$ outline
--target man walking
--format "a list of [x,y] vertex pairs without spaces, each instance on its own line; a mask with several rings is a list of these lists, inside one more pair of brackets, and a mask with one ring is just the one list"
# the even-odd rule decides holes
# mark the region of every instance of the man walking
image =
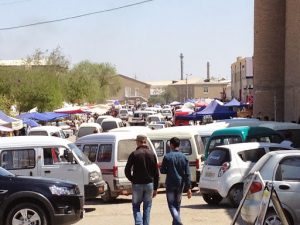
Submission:
[[[148,148],[147,143],[147,137],[143,135],[137,135],[136,142],[137,146],[136,150],[131,153],[128,159],[125,169],[125,174],[128,179],[132,182],[132,200],[133,214],[135,222],[135,225],[150,225],[150,212],[152,204],[152,198],[156,196],[157,192],[159,177],[159,173],[157,165],[157,160],[155,154]],[[141,203],[143,203],[143,216],[141,215],[140,208]]]
[[188,198],[191,198],[192,194],[190,186],[191,182],[190,181],[190,173],[188,160],[184,154],[179,150],[180,142],[178,138],[174,137],[170,139],[170,145],[171,151],[165,155],[160,170],[161,174],[166,174],[166,193],[168,205],[171,214],[173,218],[172,225],[183,225],[181,221],[180,214],[180,210],[181,200],[183,189],[187,189],[187,194]]

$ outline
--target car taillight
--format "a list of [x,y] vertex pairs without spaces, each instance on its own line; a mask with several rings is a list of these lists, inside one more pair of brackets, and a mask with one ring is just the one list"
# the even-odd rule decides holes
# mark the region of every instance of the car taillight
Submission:
[[230,163],[228,162],[224,162],[221,167],[218,174],[218,177],[221,177],[230,167]]
[[200,160],[198,159],[196,159],[196,169],[199,169],[200,167]]
[[117,166],[113,166],[113,175],[114,177],[118,177],[118,167]]
[[261,182],[257,182],[255,181],[251,184],[250,189],[250,193],[252,194],[258,192],[262,190],[263,186]]

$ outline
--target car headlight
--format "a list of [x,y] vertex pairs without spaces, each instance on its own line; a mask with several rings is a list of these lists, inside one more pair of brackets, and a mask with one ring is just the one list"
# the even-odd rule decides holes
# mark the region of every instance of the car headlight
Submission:
[[92,183],[96,182],[100,180],[101,176],[98,172],[94,171],[93,173],[92,171],[89,175],[89,182],[93,182]]
[[52,185],[54,186],[50,186],[49,189],[52,194],[55,195],[61,196],[62,195],[73,195],[78,194],[78,190],[75,189],[77,188],[62,187],[58,187],[60,186]]

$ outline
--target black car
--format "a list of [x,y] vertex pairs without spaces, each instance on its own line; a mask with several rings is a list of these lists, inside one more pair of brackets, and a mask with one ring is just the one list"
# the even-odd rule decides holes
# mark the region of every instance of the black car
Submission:
[[16,176],[4,169],[0,167],[0,225],[28,224],[37,225],[58,225],[75,223],[83,217],[83,197],[80,193],[78,186],[73,183],[58,180],[38,178],[30,177]]

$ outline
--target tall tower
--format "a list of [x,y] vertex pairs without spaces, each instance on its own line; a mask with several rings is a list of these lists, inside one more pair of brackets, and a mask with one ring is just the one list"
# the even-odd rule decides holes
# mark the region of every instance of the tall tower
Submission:
[[285,66],[285,32],[286,0],[255,0],[254,38],[254,116],[260,115],[275,119],[278,121],[284,121],[284,100]]
[[183,80],[183,59],[184,57],[182,53],[180,55],[181,69],[181,80]]
[[285,121],[299,121],[300,115],[300,2],[293,0],[287,0],[286,3],[286,36],[285,53],[285,94],[284,115]]

